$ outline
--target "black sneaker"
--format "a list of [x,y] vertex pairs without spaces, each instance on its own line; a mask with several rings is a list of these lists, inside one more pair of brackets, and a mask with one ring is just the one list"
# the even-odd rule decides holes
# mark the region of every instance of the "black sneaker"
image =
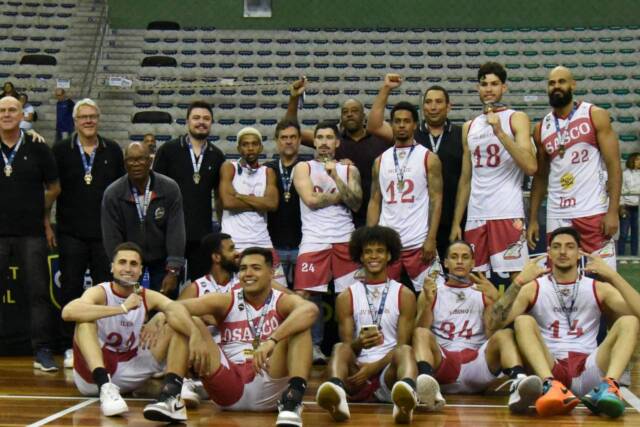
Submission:
[[54,360],[53,355],[50,349],[46,348],[43,348],[36,351],[35,358],[33,365],[34,368],[39,369],[45,372],[57,371],[59,368]]
[[281,399],[278,403],[278,409],[279,413],[276,422],[276,426],[283,427],[302,427],[302,419],[301,415],[303,410],[302,397],[299,392],[288,388],[283,394]]

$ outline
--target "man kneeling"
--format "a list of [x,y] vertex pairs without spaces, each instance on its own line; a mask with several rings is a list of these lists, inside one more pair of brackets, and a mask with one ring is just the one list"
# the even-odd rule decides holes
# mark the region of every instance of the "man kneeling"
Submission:
[[[194,357],[190,344],[194,334],[175,334],[180,345],[172,346],[167,357],[167,375],[158,402],[145,406],[144,415],[149,420],[172,422],[185,420],[176,408],[184,408],[180,396],[182,381],[190,364],[199,375],[210,398],[224,410],[243,411],[262,411],[279,410],[276,425],[302,426],[302,401],[311,365],[312,347],[310,329],[317,315],[316,305],[292,294],[287,294],[272,288],[273,264],[272,252],[268,249],[252,247],[245,250],[241,256],[239,274],[241,287],[224,294],[210,293],[198,298],[178,301],[172,304],[182,304],[194,316],[213,315],[220,331],[220,343],[216,344],[208,330],[201,325],[198,335],[204,338],[209,358],[205,360]],[[167,314],[167,320],[173,328],[177,322]]]
[[361,227],[353,233],[349,245],[351,259],[362,264],[365,274],[364,282],[356,282],[337,297],[336,304],[341,342],[335,345],[329,365],[329,380],[319,387],[316,398],[318,405],[329,411],[336,421],[344,421],[350,417],[347,396],[354,401],[367,400],[374,396],[379,400],[394,403],[393,416],[396,423],[407,423],[411,421],[413,410],[417,404],[415,388],[416,368],[412,350],[409,345],[415,314],[415,296],[409,289],[388,277],[387,266],[398,259],[402,247],[398,233],[387,227]]

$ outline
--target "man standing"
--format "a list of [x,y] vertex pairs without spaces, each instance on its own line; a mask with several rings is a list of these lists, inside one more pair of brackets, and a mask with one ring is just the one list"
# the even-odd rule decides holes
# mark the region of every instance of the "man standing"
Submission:
[[582,249],[587,252],[596,252],[608,262],[612,268],[616,267],[614,236],[618,230],[619,224],[618,213],[622,182],[618,139],[611,126],[609,114],[603,109],[586,102],[574,102],[573,93],[577,84],[568,68],[560,66],[553,69],[549,74],[547,90],[552,111],[535,128],[534,139],[538,147],[537,155],[538,169],[533,181],[528,239],[531,246],[535,245],[540,236],[537,215],[544,194],[548,191],[547,212],[547,234],[559,227],[572,226],[583,236]]
[[[380,138],[366,129],[365,124],[366,117],[363,104],[359,101],[354,99],[348,99],[341,106],[339,144],[335,153],[335,159],[339,161],[347,160],[353,163],[360,173],[362,193],[362,203],[360,207],[353,215],[354,226],[358,228],[366,224],[367,209],[370,193],[372,178],[371,172],[373,164],[376,158],[391,145],[391,142]],[[304,93],[306,80],[295,81],[292,88],[286,117],[297,120],[297,110],[300,97]],[[314,148],[314,132],[306,129],[302,134],[302,144]]]
[[2,167],[0,175],[0,255],[0,280],[6,284],[11,254],[17,258],[20,281],[26,292],[31,321],[31,341],[35,356],[34,367],[46,371],[53,371],[58,369],[53,359],[51,348],[54,344],[57,315],[49,297],[49,275],[47,263],[47,242],[52,247],[56,241],[49,220],[51,206],[60,193],[60,188],[56,163],[50,148],[45,144],[34,142],[31,136],[21,131],[19,125],[23,115],[20,103],[15,97],[2,97],[0,101],[0,149],[2,156]]
[[299,196],[293,184],[293,169],[298,162],[298,154],[300,143],[300,128],[297,122],[286,119],[277,123],[275,132],[276,146],[280,159],[266,163],[266,166],[272,169],[276,175],[279,198],[278,210],[268,213],[268,230],[275,249],[278,254],[288,286],[293,288],[293,274],[295,270],[297,256],[302,234],[301,229],[300,207]]
[[469,209],[464,237],[474,247],[476,271],[519,272],[528,258],[525,230],[522,188],[524,174],[531,175],[536,172],[536,159],[530,139],[530,124],[527,114],[510,109],[499,102],[506,91],[507,72],[502,65],[494,62],[487,62],[478,69],[478,90],[481,102],[485,105],[485,113],[466,123],[463,128],[463,161],[450,240],[462,239],[461,223],[465,209]]
[[[238,151],[242,157],[237,161],[228,161],[223,164],[220,170],[220,198],[223,210],[222,219],[222,232],[231,235],[239,251],[252,246],[274,249],[267,227],[267,213],[277,210],[279,200],[276,179],[276,175],[272,169],[258,163],[258,158],[263,149],[262,136],[257,129],[250,127],[244,127],[237,135]],[[274,258],[276,275],[274,279],[286,287],[286,281],[276,252]]]
[[341,342],[335,345],[329,365],[329,380],[319,386],[316,398],[318,405],[327,410],[336,421],[344,421],[350,418],[347,396],[353,401],[366,401],[375,396],[378,400],[394,403],[393,418],[396,423],[410,423],[414,409],[417,405],[416,384],[416,362],[410,344],[416,310],[416,300],[412,291],[387,275],[387,265],[399,259],[401,247],[399,235],[388,227],[373,226],[360,228],[353,233],[349,245],[349,252],[353,261],[361,263],[365,273],[364,281],[354,283],[336,298],[336,309]]
[[104,245],[107,253],[112,253],[117,245],[125,241],[131,241],[142,247],[145,266],[148,270],[150,279],[150,288],[171,296],[177,296],[178,276],[184,264],[185,230],[181,192],[175,181],[163,175],[150,170],[151,161],[148,149],[139,142],[133,142],[126,148],[124,157],[127,174],[114,182],[105,190],[102,202],[102,211],[101,222]]
[[56,88],[54,93],[57,100],[56,105],[56,136],[55,140],[56,142],[69,137],[74,130],[74,122],[72,112],[74,108],[74,102],[66,96],[65,90],[61,88]]
[[[125,174],[122,150],[117,143],[98,135],[100,111],[97,105],[93,100],[86,98],[76,103],[73,113],[76,133],[54,145],[53,152],[60,174],[61,193],[56,206],[57,231],[61,276],[61,305],[65,305],[82,294],[84,285],[85,270],[89,267],[93,284],[105,282],[110,278],[110,261],[105,251],[100,227],[101,221],[101,203],[105,189],[113,182]],[[70,349],[73,333],[73,324],[66,322],[63,326],[64,337]],[[65,355],[65,367],[72,368],[72,352],[68,349]]]
[[[436,245],[438,253],[443,255],[449,243],[449,238],[454,211],[457,191],[462,165],[462,131],[461,127],[452,123],[447,117],[451,109],[449,94],[446,89],[440,86],[434,85],[426,89],[422,102],[424,121],[414,132],[413,137],[417,143],[424,146],[437,155],[442,164],[442,212],[436,236]],[[367,126],[368,131],[391,143],[394,137],[392,125],[384,121],[385,108],[391,91],[396,88],[400,87],[403,81],[401,76],[397,74],[387,74],[383,84],[374,102],[368,117]],[[466,224],[466,216],[463,215],[462,225]]]
[[[528,268],[527,275],[514,281],[494,307],[492,318],[496,328],[501,328],[513,322],[519,349],[535,374],[545,379],[542,396],[535,402],[539,415],[549,416],[569,413],[579,402],[578,396],[593,413],[606,415],[613,418],[623,414],[625,407],[619,388],[619,381],[629,382],[629,377],[625,370],[635,350],[640,324],[619,291],[609,283],[594,280],[583,275],[577,268],[581,254],[579,233],[571,227],[559,227],[550,234],[548,252],[552,271],[535,265]],[[603,277],[614,277],[613,272],[597,255],[586,255],[590,260],[589,273],[602,273]],[[608,315],[612,325],[602,343],[598,347],[597,338],[603,312]]]
[[422,288],[425,276],[429,270],[437,275],[441,269],[436,247],[436,239],[442,204],[442,184],[441,165],[438,156],[423,146],[416,143],[413,137],[418,123],[418,114],[414,106],[407,102],[398,102],[391,111],[391,120],[395,143],[394,147],[387,150],[379,157],[374,165],[373,175],[375,179],[369,206],[367,222],[369,226],[380,224],[398,231],[402,241],[402,253],[397,261],[390,265],[389,274],[394,280],[400,280],[403,268],[412,281],[414,289],[419,292]]
[[153,133],[148,133],[143,136],[143,140],[142,143],[146,146],[149,151],[151,156],[152,162],[154,161],[157,149],[157,144],[155,136]]
[[212,202],[213,192],[218,190],[220,168],[224,161],[224,153],[207,140],[210,133],[213,117],[210,105],[202,101],[197,101],[192,103],[187,111],[187,127],[188,133],[164,144],[157,152],[153,166],[154,171],[167,176],[176,181],[182,193],[185,218],[186,242],[185,257],[187,261],[188,278],[192,281],[207,273],[207,266],[202,264],[199,252],[200,240],[203,236],[213,231],[212,227],[213,221]]

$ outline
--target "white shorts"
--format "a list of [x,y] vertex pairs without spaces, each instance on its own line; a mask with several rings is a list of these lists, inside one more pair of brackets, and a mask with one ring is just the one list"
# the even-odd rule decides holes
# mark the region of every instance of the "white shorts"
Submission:
[[[144,350],[138,349],[137,355],[128,361],[118,362],[115,371],[111,376],[111,382],[119,387],[121,393],[125,393],[133,391],[139,388],[154,374],[163,371],[165,364],[156,361],[150,350],[146,349]],[[86,381],[74,368],[73,373],[74,382],[80,393],[86,396],[95,396],[99,395],[99,390],[96,384]]]
[[478,393],[486,390],[487,386],[497,378],[489,369],[486,359],[486,351],[489,341],[486,341],[478,350],[468,349],[457,351],[449,351],[441,347],[441,353],[443,358],[441,364],[435,373],[435,377],[441,385],[441,389],[444,393],[455,394],[469,394]]

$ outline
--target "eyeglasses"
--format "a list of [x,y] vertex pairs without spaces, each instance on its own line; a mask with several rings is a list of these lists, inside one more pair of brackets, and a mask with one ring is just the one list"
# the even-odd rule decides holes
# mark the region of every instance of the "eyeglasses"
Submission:
[[76,119],[79,121],[96,121],[99,117],[99,115],[94,114],[92,115],[84,115],[76,116]]

